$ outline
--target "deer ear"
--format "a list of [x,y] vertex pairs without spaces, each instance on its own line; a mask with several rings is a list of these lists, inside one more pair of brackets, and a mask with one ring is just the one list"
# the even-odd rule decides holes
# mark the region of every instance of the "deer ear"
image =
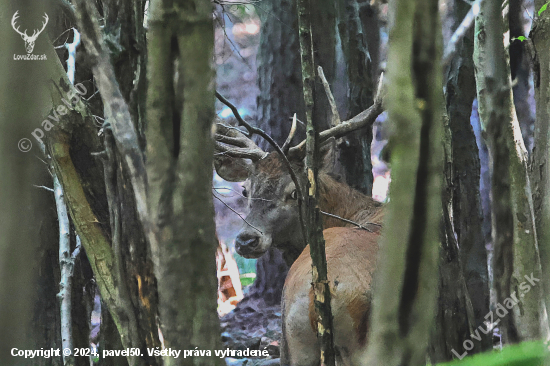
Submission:
[[241,182],[247,180],[254,164],[249,159],[228,157],[224,156],[214,158],[214,166],[218,175],[225,180],[232,182]]
[[337,155],[336,140],[333,136],[321,144],[320,153],[322,161],[321,166],[321,170],[332,172],[336,164],[338,156]]

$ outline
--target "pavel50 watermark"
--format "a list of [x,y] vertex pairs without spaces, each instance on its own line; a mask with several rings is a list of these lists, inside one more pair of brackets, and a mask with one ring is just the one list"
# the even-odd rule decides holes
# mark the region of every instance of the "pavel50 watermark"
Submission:
[[[47,117],[47,119],[43,120],[41,124],[42,128],[36,128],[31,134],[38,143],[43,144],[42,140],[45,136],[45,131],[49,131],[54,127],[54,123],[59,122],[61,116],[68,114],[69,110],[73,110],[75,106],[87,92],[87,89],[81,83],[77,83],[67,94],[66,98],[61,99],[62,103],[52,109],[52,112]],[[19,150],[26,153],[32,149],[32,141],[27,138],[22,138],[18,143]]]

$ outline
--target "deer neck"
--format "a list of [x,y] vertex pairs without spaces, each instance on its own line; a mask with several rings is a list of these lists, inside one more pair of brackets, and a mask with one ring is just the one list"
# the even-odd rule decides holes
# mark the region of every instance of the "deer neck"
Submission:
[[[321,173],[319,176],[319,206],[322,211],[338,216],[344,219],[350,220],[366,227],[372,227],[369,223],[381,224],[382,222],[384,211],[382,204],[343,183],[336,180],[327,174]],[[324,228],[337,227],[352,227],[355,226],[338,219],[323,215],[323,220]]]

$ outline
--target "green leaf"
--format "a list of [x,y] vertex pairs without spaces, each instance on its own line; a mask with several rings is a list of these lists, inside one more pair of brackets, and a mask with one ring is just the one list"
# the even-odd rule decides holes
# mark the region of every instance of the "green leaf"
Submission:
[[523,36],[518,36],[520,37],[514,38],[521,41],[522,42],[526,40],[527,38]]
[[[437,364],[437,366],[537,366],[546,365],[545,360],[549,357],[548,346],[545,342],[538,341],[532,342],[524,342],[516,345],[505,347],[500,351],[493,351],[466,357],[461,360],[457,360],[447,363]],[[465,352],[462,348],[458,353]]]
[[538,16],[540,16],[542,12],[543,12],[548,9],[547,8],[547,7],[550,2],[549,3],[545,3],[539,10],[538,12]]

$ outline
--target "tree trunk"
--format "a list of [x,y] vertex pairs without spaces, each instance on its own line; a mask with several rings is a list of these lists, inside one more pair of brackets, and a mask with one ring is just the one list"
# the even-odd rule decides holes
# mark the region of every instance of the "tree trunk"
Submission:
[[[534,21],[530,35],[532,40],[533,48],[531,56],[533,65],[533,74],[535,93],[536,109],[535,132],[535,147],[533,151],[533,159],[531,176],[533,185],[533,197],[537,232],[540,236],[540,254],[543,274],[546,306],[550,308],[550,204],[547,198],[550,192],[550,164],[548,153],[550,146],[549,138],[550,104],[550,52],[550,11],[546,10]],[[547,1],[535,0],[535,10],[538,11]]]
[[[474,321],[475,325],[482,324],[489,309],[489,285],[487,261],[487,255],[482,228],[482,215],[479,188],[480,170],[479,153],[473,129],[470,123],[472,104],[476,93],[473,60],[473,41],[474,31],[472,26],[458,46],[457,56],[451,63],[447,74],[446,95],[446,105],[449,118],[449,123],[451,142],[451,175],[449,183],[453,225],[459,250],[462,270],[465,279],[475,315]],[[460,24],[470,7],[460,0],[455,2],[455,24]],[[473,352],[486,350],[492,348],[492,334],[484,335],[480,343]],[[445,291],[453,291],[449,289],[441,289]],[[461,344],[464,339],[456,347]]]
[[[257,55],[258,71],[258,85],[260,93],[257,99],[258,125],[280,145],[285,141],[290,131],[291,125],[290,119],[296,112],[299,119],[305,120],[305,108],[302,96],[302,84],[300,64],[299,45],[297,27],[296,0],[270,0],[263,2],[258,11],[261,21],[261,30],[259,50]],[[267,142],[259,138],[256,142],[263,150],[267,151],[272,148]],[[298,143],[304,136],[304,128],[299,126],[297,135],[293,141]]]
[[442,137],[440,133],[442,97],[441,88],[441,29],[439,24],[438,1],[419,1],[398,0],[390,3],[394,21],[389,40],[387,106],[389,115],[388,120],[393,122],[391,196],[382,241],[373,306],[369,339],[370,344],[363,359],[363,364],[382,365],[424,365],[436,305],[441,201],[440,183],[442,155],[440,147]]
[[[529,287],[532,291],[526,296],[525,284],[527,278],[540,279],[541,273],[532,197],[527,168],[527,154],[520,131],[513,103],[510,74],[502,38],[503,24],[500,15],[500,1],[492,0],[484,3],[481,11],[476,18],[476,32],[474,57],[481,124],[487,133],[492,172],[492,233],[494,249],[493,265],[497,300],[497,309],[505,304],[512,312],[499,323],[504,343],[514,343],[524,340],[546,338],[549,332],[542,292],[542,287],[531,280]],[[511,307],[510,302],[519,304]],[[501,312],[509,313],[504,307]]]
[[298,197],[298,199],[304,199],[305,205],[304,213],[307,231],[307,242],[309,246],[312,263],[312,285],[314,298],[313,302],[315,310],[315,326],[320,349],[320,365],[335,366],[335,354],[333,336],[333,322],[331,308],[331,294],[327,274],[327,263],[325,251],[325,243],[323,235],[323,226],[318,201],[317,181],[320,163],[319,148],[319,122],[322,121],[319,94],[315,89],[317,76],[315,67],[312,28],[312,12],[313,6],[309,0],[298,0],[297,10],[298,14],[300,49],[303,90],[303,96],[306,108],[306,148],[305,171],[308,180],[306,185],[307,197]]
[[509,0],[508,22],[511,40],[509,48],[510,66],[512,80],[516,80],[517,84],[513,88],[514,105],[524,141],[528,152],[532,151],[534,142],[533,137],[535,119],[531,109],[531,98],[529,77],[530,75],[530,68],[528,56],[525,49],[525,43],[515,39],[525,35],[524,26],[524,16],[525,12],[523,8],[524,0]]
[[[217,247],[212,196],[212,170],[214,143],[212,137],[212,124],[214,120],[214,71],[211,64],[214,45],[212,6],[207,0],[177,1],[173,5],[155,1],[150,9],[148,47],[147,144],[148,207],[151,219],[158,231],[155,236],[160,240],[152,246],[158,289],[161,324],[166,347],[202,351],[209,357],[163,357],[164,365],[223,365],[225,360],[208,354],[220,348],[221,341],[216,307],[217,281],[215,259]],[[172,11],[171,5],[186,11],[177,12],[176,19],[165,15]],[[174,81],[176,67],[178,77]]]
[[[459,253],[460,249],[454,227],[451,212],[459,208],[453,205],[453,196],[454,190],[453,181],[456,180],[455,168],[453,164],[452,130],[447,119],[444,124],[445,178],[445,186],[442,197],[443,215],[441,221],[441,244],[439,266],[439,292],[437,314],[429,351],[431,362],[436,363],[448,361],[455,357],[461,358],[469,353],[481,352],[483,344],[476,342],[468,352],[462,353],[463,343],[470,338],[471,331],[477,327],[470,295],[467,286]],[[449,84],[453,84],[450,80],[457,80],[456,76],[452,79],[447,81],[447,98],[455,99],[456,95],[451,97],[453,88],[449,89]],[[451,64],[451,71],[464,60],[460,55]],[[491,333],[486,334],[480,333],[485,340],[492,341]]]
[[[365,35],[363,31],[357,0],[347,0],[339,3],[339,21],[338,26],[346,70],[347,82],[347,115],[346,120],[358,114],[373,104],[374,88],[372,70],[373,66],[369,52],[371,45],[367,44]],[[339,145],[340,155],[339,160],[344,169],[347,183],[351,186],[368,195],[372,194],[373,175],[370,149],[373,136],[371,126],[353,133],[343,138]],[[379,45],[373,45],[374,48]]]

